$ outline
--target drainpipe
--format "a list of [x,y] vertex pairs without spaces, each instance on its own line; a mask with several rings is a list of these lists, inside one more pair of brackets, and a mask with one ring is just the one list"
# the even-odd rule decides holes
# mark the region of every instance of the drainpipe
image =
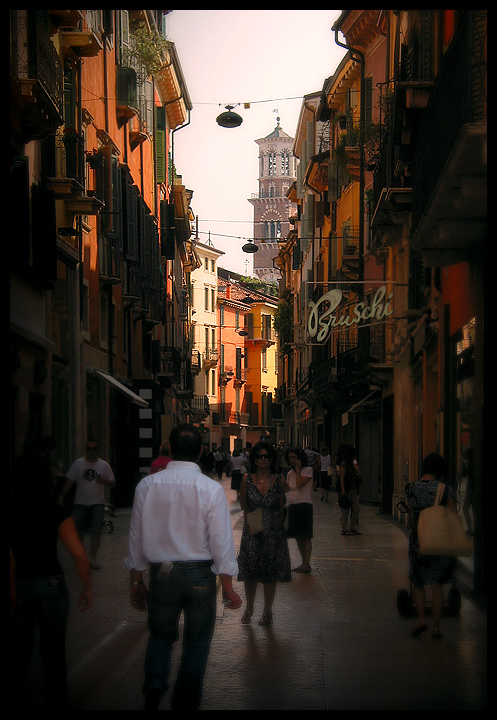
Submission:
[[364,280],[364,193],[365,189],[364,168],[364,144],[363,137],[365,125],[365,61],[364,54],[359,50],[339,41],[338,36],[339,29],[334,25],[335,39],[336,44],[348,50],[354,60],[354,55],[358,56],[361,67],[360,86],[360,119],[359,152],[360,163],[359,172],[360,176],[359,187],[360,198],[359,215],[359,281]]
[[[188,120],[182,125],[172,130],[171,135],[172,136],[171,141],[171,151],[172,173],[173,173],[172,180],[172,186],[174,186],[175,169],[174,162],[174,134],[178,131],[186,127],[190,124],[191,120],[191,112],[188,108]],[[180,96],[181,97],[170,102],[175,102],[183,96]],[[165,105],[170,104],[169,102]]]

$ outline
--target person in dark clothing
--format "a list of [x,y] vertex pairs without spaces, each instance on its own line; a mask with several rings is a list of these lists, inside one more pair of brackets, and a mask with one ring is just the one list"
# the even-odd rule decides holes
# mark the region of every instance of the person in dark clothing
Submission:
[[57,545],[59,539],[71,556],[83,585],[78,604],[82,610],[88,610],[92,604],[92,586],[89,560],[78,536],[74,522],[67,508],[57,502],[54,496],[50,464],[41,454],[33,453],[21,457],[14,464],[10,515],[11,611],[9,627],[9,670],[11,674],[9,686],[19,704],[27,695],[28,671],[33,650],[36,626],[38,626],[45,684],[46,709],[68,709],[68,698],[65,645],[69,598],[63,570],[58,558]]

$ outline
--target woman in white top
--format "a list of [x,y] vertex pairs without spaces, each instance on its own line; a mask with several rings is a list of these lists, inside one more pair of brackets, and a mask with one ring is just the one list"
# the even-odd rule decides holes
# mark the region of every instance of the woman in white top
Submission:
[[312,499],[313,485],[313,469],[309,466],[305,452],[298,447],[287,451],[286,458],[290,468],[286,478],[286,499],[288,519],[287,537],[296,539],[302,559],[301,565],[292,571],[300,573],[311,573],[310,560],[312,549],[313,525],[313,503]]

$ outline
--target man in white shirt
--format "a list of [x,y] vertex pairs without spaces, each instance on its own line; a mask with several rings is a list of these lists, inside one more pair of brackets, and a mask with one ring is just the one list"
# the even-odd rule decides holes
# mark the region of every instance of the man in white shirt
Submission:
[[105,509],[105,488],[115,486],[115,480],[113,472],[109,464],[98,456],[98,442],[92,438],[86,441],[85,455],[74,462],[66,474],[67,481],[62,489],[59,500],[63,503],[64,497],[72,485],[76,482],[76,489],[72,511],[73,517],[82,542],[83,542],[85,532],[90,534],[90,564],[93,569],[101,568],[97,561],[97,554],[99,549]]
[[[130,524],[129,553],[126,564],[131,574],[130,602],[135,609],[143,611],[148,607],[149,638],[145,659],[145,682],[143,688],[146,698],[145,709],[157,709],[168,684],[172,646],[178,638],[178,625],[181,612],[185,615],[182,659],[172,697],[171,710],[198,709],[201,701],[203,681],[216,617],[216,574],[220,578],[225,606],[235,610],[241,606],[241,599],[233,589],[232,579],[238,572],[229,508],[224,490],[221,485],[203,474],[197,464],[202,451],[202,440],[198,428],[185,423],[173,429],[169,439],[172,460],[164,470],[142,479],[136,489]],[[149,592],[143,582],[143,572],[149,567]]]

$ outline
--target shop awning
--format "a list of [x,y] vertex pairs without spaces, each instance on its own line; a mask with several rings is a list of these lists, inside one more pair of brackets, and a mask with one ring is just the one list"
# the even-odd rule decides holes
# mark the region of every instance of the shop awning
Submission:
[[375,388],[375,389],[350,408],[349,408],[347,412],[342,414],[342,426],[348,424],[348,414],[357,410],[361,406],[367,402],[370,398],[378,392],[380,388]]
[[139,396],[131,391],[128,387],[119,381],[106,371],[100,370],[93,367],[88,367],[87,369],[89,374],[99,377],[110,385],[115,389],[125,395],[131,403],[143,408],[149,408],[149,403]]

